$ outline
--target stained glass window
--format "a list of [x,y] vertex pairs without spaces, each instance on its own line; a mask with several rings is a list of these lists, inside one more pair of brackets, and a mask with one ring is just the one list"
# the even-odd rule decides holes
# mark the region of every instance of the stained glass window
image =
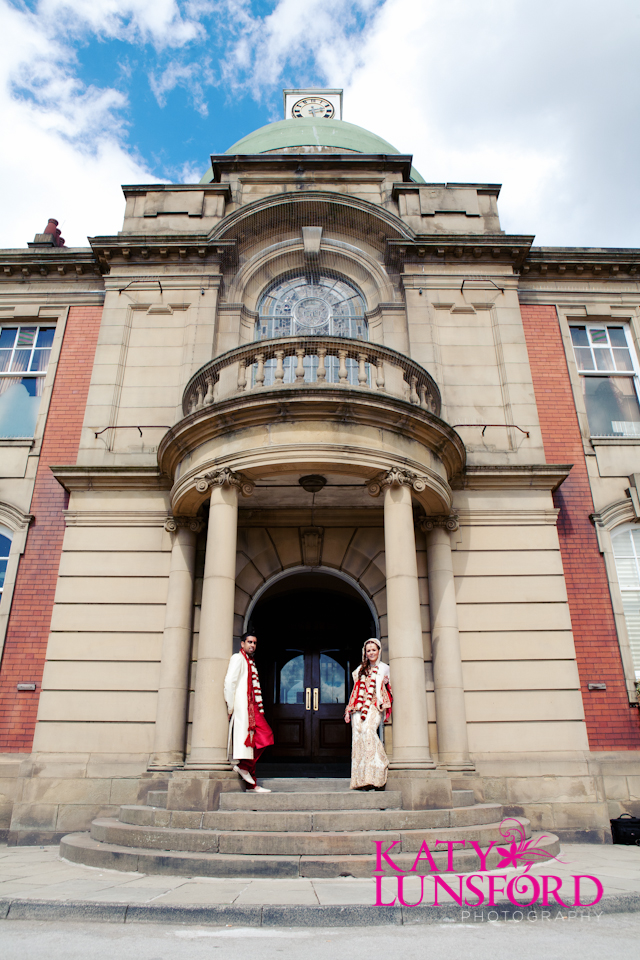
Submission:
[[[256,324],[255,339],[260,340],[296,336],[332,336],[353,339],[368,340],[368,326],[365,316],[365,302],[361,294],[345,280],[325,275],[309,277],[300,276],[278,281],[263,297],[259,306],[259,318]],[[339,382],[339,360],[329,354],[325,362],[328,382]],[[304,361],[306,382],[315,382],[318,357],[309,356]],[[295,379],[296,357],[290,356],[284,360],[284,380],[287,384]],[[354,359],[346,359],[349,383],[358,384],[358,364]],[[275,360],[268,360],[265,365],[265,386],[272,385],[274,378]]]

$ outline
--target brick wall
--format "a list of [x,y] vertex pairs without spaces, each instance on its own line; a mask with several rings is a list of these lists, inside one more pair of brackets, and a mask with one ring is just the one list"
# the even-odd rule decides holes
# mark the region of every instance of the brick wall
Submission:
[[[43,440],[30,511],[34,517],[28,535],[25,551],[20,561],[0,672],[0,752],[30,752],[32,744],[64,532],[63,511],[66,507],[67,494],[52,475],[48,465],[73,464],[76,460],[102,311],[102,307],[72,307],[69,312]],[[15,685],[21,681],[36,681],[37,692],[18,692]]]
[[[604,561],[599,551],[595,530],[589,518],[593,505],[583,447],[557,314],[555,307],[522,305],[521,309],[546,458],[548,463],[573,464],[570,475],[554,495],[555,506],[560,510],[558,528],[589,740],[592,750],[640,749],[640,718],[636,709],[629,706]],[[588,691],[588,682],[606,682],[606,691]]]

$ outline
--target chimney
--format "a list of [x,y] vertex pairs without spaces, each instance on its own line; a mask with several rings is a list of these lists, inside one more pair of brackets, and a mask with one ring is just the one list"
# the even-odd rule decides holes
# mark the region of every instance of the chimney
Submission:
[[50,218],[46,227],[43,233],[35,235],[33,242],[28,243],[28,247],[64,247],[66,241],[61,236],[61,232],[58,226],[58,220]]

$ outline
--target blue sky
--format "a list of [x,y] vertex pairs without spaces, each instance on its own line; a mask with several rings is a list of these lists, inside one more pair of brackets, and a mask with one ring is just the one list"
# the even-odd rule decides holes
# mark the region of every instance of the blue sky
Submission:
[[120,183],[197,180],[206,169],[210,152],[221,152],[252,129],[282,117],[283,86],[344,86],[345,119],[373,130],[409,154],[427,181],[502,182],[500,206],[503,228],[512,233],[534,233],[540,245],[640,246],[640,86],[639,77],[640,5],[634,0],[483,0],[0,0],[0,30],[4,40],[0,68],[0,247],[22,246],[55,215],[70,246],[86,245],[86,236],[118,232],[124,211]]

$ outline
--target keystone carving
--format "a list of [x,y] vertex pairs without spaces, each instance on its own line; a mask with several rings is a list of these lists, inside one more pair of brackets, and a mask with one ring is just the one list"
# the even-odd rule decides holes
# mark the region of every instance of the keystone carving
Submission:
[[458,530],[459,526],[459,520],[458,515],[454,514],[448,515],[434,515],[423,518],[420,522],[420,527],[424,532],[428,532],[437,527],[445,529],[450,532]]
[[181,527],[185,527],[194,533],[198,533],[204,528],[204,521],[200,518],[185,516],[169,516],[165,522],[164,527],[167,532],[174,533]]
[[384,488],[388,486],[395,487],[406,485],[410,486],[417,493],[423,492],[427,486],[426,479],[411,471],[397,467],[393,467],[388,471],[380,474],[372,480],[367,483],[369,494],[373,497],[378,497]]
[[199,493],[204,493],[211,487],[216,485],[223,486],[227,485],[232,486],[236,486],[244,497],[250,497],[255,489],[255,484],[240,473],[227,468],[223,468],[205,474],[196,480],[195,487]]

